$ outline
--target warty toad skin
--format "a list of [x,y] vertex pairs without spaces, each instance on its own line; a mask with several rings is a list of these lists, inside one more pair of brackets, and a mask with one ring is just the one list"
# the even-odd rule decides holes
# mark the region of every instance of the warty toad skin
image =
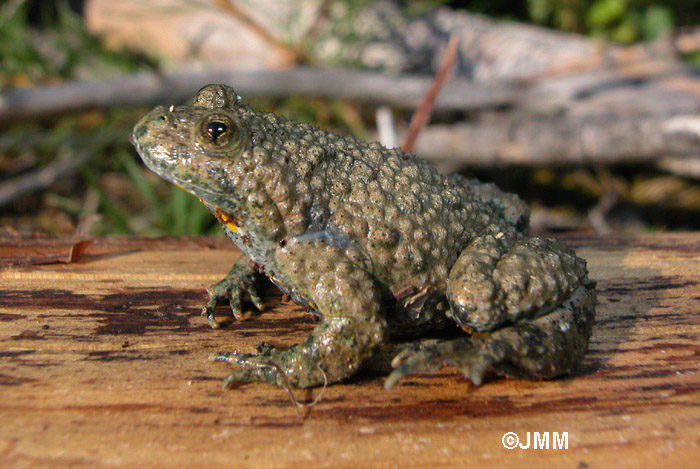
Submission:
[[[246,295],[262,310],[258,278],[265,276],[296,302],[312,309],[321,319],[316,328],[302,343],[283,351],[263,344],[255,355],[236,352],[216,354],[215,359],[236,363],[237,367],[224,381],[226,387],[259,380],[283,387],[311,387],[348,378],[389,343],[402,341],[407,345],[392,359],[393,370],[385,382],[387,389],[408,374],[453,366],[478,386],[488,368],[508,377],[550,378],[572,371],[584,357],[594,319],[595,289],[587,275],[586,262],[555,240],[527,236],[529,211],[521,200],[491,185],[457,176],[442,176],[416,155],[333,133],[250,108],[226,85],[208,85],[198,92],[192,105],[155,109],[136,124],[131,138],[147,167],[198,197],[221,223],[226,233],[244,253],[225,279],[211,287],[204,311],[212,327],[219,327],[214,316],[216,305],[229,304],[231,314],[240,319],[242,298]],[[445,339],[445,331],[461,333]],[[429,338],[440,331],[443,339]]]

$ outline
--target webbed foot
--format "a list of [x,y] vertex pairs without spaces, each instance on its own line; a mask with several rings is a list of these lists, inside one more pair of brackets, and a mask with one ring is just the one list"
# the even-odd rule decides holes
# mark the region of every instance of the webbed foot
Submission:
[[211,361],[221,361],[237,365],[241,368],[231,373],[223,380],[223,389],[232,389],[243,384],[255,382],[264,382],[278,386],[289,388],[289,384],[286,381],[283,370],[283,364],[279,362],[281,353],[266,344],[264,344],[258,348],[259,353],[255,355],[241,353],[237,351],[231,352],[220,352],[212,355]]
[[401,379],[408,375],[418,373],[433,373],[446,366],[454,366],[476,386],[480,385],[484,375],[490,366],[503,359],[502,348],[496,346],[488,347],[478,338],[464,338],[450,341],[428,341],[403,349],[392,361],[392,365],[395,369],[386,380],[384,385],[385,389],[390,389]]
[[259,281],[260,274],[251,267],[247,258],[241,257],[234,265],[226,277],[208,288],[209,299],[202,311],[202,315],[206,316],[208,324],[213,328],[219,328],[219,322],[215,320],[216,306],[229,304],[232,317],[239,321],[242,316],[242,303],[246,294],[258,310],[263,311],[265,307],[262,299],[262,289]]

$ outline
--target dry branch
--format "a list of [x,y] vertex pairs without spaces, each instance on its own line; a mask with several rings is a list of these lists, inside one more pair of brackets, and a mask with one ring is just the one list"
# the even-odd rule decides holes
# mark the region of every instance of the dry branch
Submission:
[[585,118],[566,116],[538,118],[506,118],[470,124],[434,125],[424,129],[417,142],[415,152],[439,165],[446,163],[456,166],[492,166],[502,164],[548,165],[602,163],[607,164],[629,162],[649,161],[668,156],[700,156],[700,136],[693,126],[700,128],[700,118],[693,115],[668,118],[619,115],[609,115]]
[[[405,108],[416,108],[431,84],[432,77],[329,68],[298,67],[279,71],[240,71],[224,69],[172,74],[142,73],[124,76],[101,82],[70,82],[58,85],[4,91],[0,96],[0,121],[16,120],[90,108],[181,102],[190,98],[201,86],[211,83],[228,83],[245,97],[284,97],[292,95],[330,97],[390,105]],[[529,82],[494,82],[482,84],[461,80],[451,80],[445,84],[435,103],[435,110],[470,111],[508,107],[539,113],[554,113],[573,107],[579,113],[597,113],[611,109],[648,114],[674,114],[700,111],[700,82],[686,66],[648,62],[646,66],[592,71],[573,75],[555,76]]]
[[[192,97],[196,90],[209,83],[228,83],[246,98],[263,96],[268,97],[283,97],[294,95],[330,97],[371,102],[411,108],[416,107],[432,81],[432,77],[416,76],[399,76],[385,73],[332,69],[305,68],[301,67],[278,71],[238,71],[225,69],[174,74],[138,73],[100,82],[71,82],[59,85],[9,90],[0,94],[0,121],[37,117],[58,113],[96,107],[105,108],[120,106],[181,102]],[[463,81],[447,83],[436,103],[437,109],[478,109],[505,105],[516,101],[519,90],[517,85],[478,85]]]
[[657,166],[662,169],[669,172],[680,176],[700,179],[700,157],[682,157],[670,156],[661,158],[657,163]]

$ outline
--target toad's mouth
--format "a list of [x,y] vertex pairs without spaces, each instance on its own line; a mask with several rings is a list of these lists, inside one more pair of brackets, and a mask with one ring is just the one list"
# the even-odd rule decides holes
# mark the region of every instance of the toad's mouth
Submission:
[[146,157],[140,148],[137,144],[137,150],[143,161],[148,168],[162,178],[175,185],[185,191],[197,197],[201,200],[211,198],[216,199],[225,197],[226,193],[222,190],[215,190],[207,187],[200,182],[195,183],[194,179],[185,177],[179,174],[173,174],[178,172],[173,170],[172,165],[165,165],[157,164],[158,160],[152,158],[146,153]]
[[227,195],[225,192],[212,190],[201,185],[194,185],[191,180],[186,180],[170,175],[167,177],[162,175],[160,176],[185,191],[195,196],[203,203],[208,204],[208,199],[212,200],[221,198]]

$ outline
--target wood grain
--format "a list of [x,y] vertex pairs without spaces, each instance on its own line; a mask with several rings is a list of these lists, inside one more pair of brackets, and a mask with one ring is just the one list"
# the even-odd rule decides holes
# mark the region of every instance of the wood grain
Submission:
[[[260,339],[280,346],[300,341],[315,325],[310,315],[294,304],[282,304],[280,295],[271,288],[267,311],[219,330],[211,330],[199,315],[209,284],[219,279],[239,254],[226,240],[210,238],[153,240],[122,238],[96,240],[76,263],[30,265],[21,258],[70,249],[74,240],[31,238],[0,238],[0,441],[0,467],[86,466],[377,467],[456,466],[519,467],[524,464],[542,467],[671,467],[697,460],[700,453],[700,233],[612,237],[563,237],[588,260],[591,273],[599,286],[599,313],[587,359],[574,375],[544,383],[493,378],[475,389],[452,369],[407,378],[391,391],[382,390],[382,377],[365,373],[348,383],[328,387],[316,406],[297,411],[283,390],[256,383],[230,392],[220,389],[228,365],[206,361],[211,352],[236,348],[251,350]],[[505,449],[500,441],[506,432],[515,432],[524,442],[528,432],[568,432],[568,449]],[[321,390],[296,392],[298,399],[309,403]]]

